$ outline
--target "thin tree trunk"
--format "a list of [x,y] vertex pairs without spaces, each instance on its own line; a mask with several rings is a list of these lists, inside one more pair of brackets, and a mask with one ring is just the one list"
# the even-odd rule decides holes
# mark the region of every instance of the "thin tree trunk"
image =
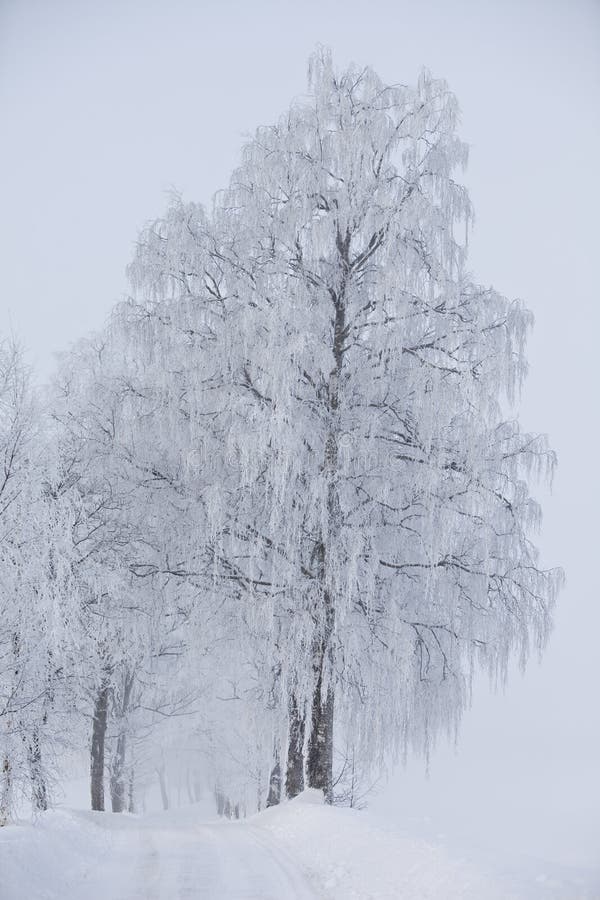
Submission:
[[189,767],[186,770],[186,785],[189,803],[192,804],[194,803],[194,795],[192,790],[192,786],[191,775]]
[[292,696],[289,703],[289,732],[286,777],[286,796],[291,799],[301,793],[304,789],[304,755],[305,721],[299,710],[296,698]]
[[105,745],[107,725],[109,690],[108,682],[104,681],[100,687],[95,701],[92,730],[91,759],[90,773],[91,777],[91,800],[92,810],[104,811],[104,780],[105,758]]
[[125,672],[123,683],[123,689],[118,711],[119,732],[117,738],[115,751],[111,761],[110,774],[111,810],[116,813],[124,812],[126,804],[126,759],[127,737],[127,714],[129,709],[134,680],[133,673]]
[[[307,782],[309,787],[323,791],[326,803],[333,803],[333,738],[334,716],[334,691],[331,679],[327,677],[326,668],[331,661],[331,641],[333,633],[335,613],[330,590],[328,586],[327,555],[325,543],[321,542],[316,551],[319,569],[318,574],[323,586],[323,607],[321,612],[320,633],[313,648],[313,675],[314,681],[306,766]],[[328,512],[334,521],[336,497],[335,490],[331,489],[329,495]]]
[[270,775],[268,796],[266,803],[267,808],[280,804],[281,794],[281,787],[282,777],[280,760],[279,756],[279,752],[275,749],[274,758],[274,763]]
[[311,718],[311,727],[307,755],[307,781],[310,788],[322,790],[327,803],[332,803],[333,797],[333,745],[334,723],[334,692],[330,684],[324,692],[323,673],[328,640],[320,649],[320,663],[313,695]]
[[42,765],[42,755],[39,728],[35,727],[33,730],[32,736],[28,746],[28,757],[31,785],[33,806],[36,811],[46,811],[48,808],[48,793]]
[[111,806],[114,813],[120,813],[124,812],[126,803],[125,765],[126,751],[126,735],[123,730],[118,736],[114,755],[111,762],[110,781]]
[[137,812],[135,793],[135,770],[133,764],[132,764],[129,771],[128,788],[128,812],[133,814]]
[[5,754],[0,769],[0,827],[6,826],[10,819],[12,811],[13,792],[12,768],[9,756]]
[[163,763],[162,765],[156,769],[158,775],[161,794],[161,798],[164,811],[169,809],[169,798],[167,788],[165,773],[165,767]]

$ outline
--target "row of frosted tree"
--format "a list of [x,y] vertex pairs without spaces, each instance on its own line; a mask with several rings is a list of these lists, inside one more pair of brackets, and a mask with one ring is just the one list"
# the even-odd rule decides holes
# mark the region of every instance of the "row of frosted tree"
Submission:
[[0,821],[7,821],[18,796],[28,792],[38,810],[46,807],[63,758],[72,745],[90,746],[91,807],[103,810],[108,786],[113,810],[131,809],[148,770],[163,771],[165,755],[194,749],[215,786],[219,803],[252,810],[312,786],[334,801],[348,772],[376,768],[410,749],[425,753],[440,732],[455,733],[477,668],[501,680],[513,653],[523,662],[546,643],[560,572],[541,570],[531,538],[540,516],[528,489],[532,474],[551,475],[555,459],[542,437],[522,432],[511,411],[526,371],[525,340],[531,317],[523,306],[473,282],[465,265],[471,203],[454,173],[466,163],[466,147],[456,136],[457,103],[445,84],[423,73],[415,87],[385,85],[369,67],[336,74],[328,51],[319,50],[310,62],[309,89],[274,126],[260,128],[242,151],[241,164],[209,210],[174,196],[165,215],[142,231],[130,270],[132,296],[115,309],[105,329],[64,354],[51,387],[33,392],[19,352],[5,343],[0,360]]

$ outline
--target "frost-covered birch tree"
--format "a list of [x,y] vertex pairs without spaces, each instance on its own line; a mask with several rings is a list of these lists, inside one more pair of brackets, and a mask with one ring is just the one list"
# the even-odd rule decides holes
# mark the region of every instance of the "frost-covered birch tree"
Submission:
[[65,359],[56,382],[54,408],[63,457],[70,460],[82,510],[74,538],[88,589],[88,599],[82,604],[84,621],[92,642],[81,683],[83,695],[92,697],[91,786],[93,808],[104,809],[104,775],[109,770],[113,810],[123,809],[124,783],[135,767],[134,748],[145,738],[139,759],[150,759],[151,731],[169,741],[164,724],[170,718],[191,714],[201,696],[205,707],[212,672],[205,660],[212,646],[232,643],[231,611],[227,603],[235,601],[235,590],[225,591],[223,585],[234,585],[237,577],[227,568],[220,576],[223,511],[228,489],[227,466],[222,462],[223,426],[211,400],[215,387],[215,354],[198,352],[198,342],[211,336],[210,320],[190,322],[182,302],[173,310],[165,297],[161,304],[122,304],[102,332],[77,346]]
[[179,561],[170,556],[185,525],[186,500],[181,498],[176,481],[164,458],[164,446],[145,429],[148,418],[156,429],[165,421],[153,413],[156,398],[140,374],[129,368],[123,332],[110,327],[102,334],[81,344],[64,361],[54,389],[54,411],[61,454],[71,473],[80,511],[72,533],[82,585],[80,609],[84,640],[78,679],[83,706],[91,704],[90,768],[92,808],[104,809],[104,777],[108,770],[113,812],[125,809],[127,789],[133,794],[133,744],[138,730],[148,734],[156,717],[167,716],[186,705],[192,693],[174,680],[174,663],[183,653],[182,627],[188,614],[182,591],[173,591],[168,581],[178,575]]
[[522,306],[471,282],[466,267],[466,235],[472,213],[466,192],[454,179],[455,170],[466,163],[466,149],[456,136],[457,103],[445,84],[423,73],[415,89],[384,85],[372,70],[353,67],[337,75],[327,51],[312,57],[309,99],[298,101],[276,125],[258,130],[219,205],[218,215],[238,237],[237,257],[246,260],[238,285],[240,326],[249,352],[243,366],[262,417],[254,450],[271,470],[267,479],[272,532],[296,565],[293,574],[278,565],[273,580],[293,602],[286,658],[298,662],[309,647],[311,663],[302,666],[308,783],[331,795],[334,711],[363,737],[385,750],[399,738],[424,747],[440,728],[455,726],[467,699],[469,678],[476,662],[503,673],[513,648],[525,659],[530,643],[543,647],[560,574],[541,571],[529,535],[538,522],[538,510],[528,493],[527,476],[537,470],[551,475],[554,458],[541,437],[523,434],[502,412],[517,392],[526,370],[525,339],[531,317]]
[[[209,218],[197,206],[174,202],[167,217],[145,232],[133,271],[137,285],[155,293],[154,315],[184,316],[191,336],[206,328],[209,308],[219,324],[212,333],[221,367],[213,381],[215,404],[225,426],[221,452],[239,461],[237,481],[221,493],[227,525],[221,532],[218,573],[234,579],[252,612],[255,633],[268,648],[264,676],[277,696],[283,723],[274,736],[277,752],[288,760],[288,788],[294,794],[306,782],[332,796],[334,728],[353,732],[353,745],[381,756],[412,744],[425,752],[440,729],[454,729],[466,704],[473,670],[482,663],[493,676],[504,675],[512,651],[524,661],[531,646],[543,648],[560,574],[541,570],[530,537],[540,518],[527,483],[533,473],[551,474],[555,458],[541,437],[522,433],[509,411],[526,372],[525,341],[531,318],[523,306],[472,282],[465,264],[471,202],[454,174],[466,164],[466,148],[457,137],[458,104],[446,85],[423,72],[415,88],[385,85],[371,69],[354,67],[337,74],[328,51],[319,51],[311,60],[308,96],[297,101],[276,125],[259,129]],[[208,412],[197,394],[197,416]],[[198,342],[198,357],[206,359],[205,343]]]
[[71,696],[69,658],[69,647],[77,638],[77,618],[73,601],[78,589],[70,537],[74,513],[59,474],[59,467],[47,431],[42,408],[31,387],[30,376],[19,348],[8,343],[0,344],[0,785],[0,824],[6,824],[18,797],[28,796],[34,809],[41,812],[48,807],[52,785],[58,773],[60,751],[68,745],[64,732]]

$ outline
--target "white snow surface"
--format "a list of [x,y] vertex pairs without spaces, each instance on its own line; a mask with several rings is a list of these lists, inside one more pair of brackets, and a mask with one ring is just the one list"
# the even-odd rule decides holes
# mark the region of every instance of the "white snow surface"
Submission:
[[[24,823],[0,829],[0,900],[196,900],[394,900],[508,900],[559,896],[543,878],[530,882],[531,893],[507,888],[469,862],[451,856],[447,850],[421,839],[414,839],[381,825],[367,813],[326,807],[317,792],[308,792],[293,801],[239,822],[204,820],[198,807],[145,816],[136,816],[61,810],[43,814],[35,824]],[[574,900],[599,896],[582,887],[581,892],[560,895]]]

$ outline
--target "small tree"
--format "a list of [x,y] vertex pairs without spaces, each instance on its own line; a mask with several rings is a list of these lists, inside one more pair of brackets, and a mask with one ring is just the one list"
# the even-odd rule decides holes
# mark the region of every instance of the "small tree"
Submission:
[[46,430],[45,418],[30,385],[28,371],[17,346],[2,342],[0,354],[0,588],[0,824],[9,820],[17,791],[30,797],[34,810],[43,811],[48,807],[51,784],[56,774],[58,747],[65,744],[63,734],[71,693],[68,662],[69,630],[75,625],[74,602],[78,587],[70,538],[74,511],[60,481],[59,468]]
[[[72,474],[73,489],[78,498],[79,517],[73,535],[83,589],[80,595],[81,623],[87,641],[79,669],[80,692],[91,718],[90,769],[92,809],[105,809],[105,776],[108,769],[113,812],[125,809],[126,782],[132,778],[131,749],[141,734],[148,738],[162,720],[189,713],[205,684],[186,681],[191,670],[198,674],[198,665],[186,668],[188,651],[201,659],[212,637],[211,604],[216,604],[210,571],[214,552],[207,498],[197,487],[199,464],[189,440],[194,432],[178,367],[185,349],[170,340],[168,328],[156,333],[154,320],[127,304],[115,311],[112,322],[102,333],[82,342],[65,359],[55,383],[53,409],[61,455]],[[160,356],[172,370],[168,379],[157,362]],[[197,603],[199,593],[206,602]]]

